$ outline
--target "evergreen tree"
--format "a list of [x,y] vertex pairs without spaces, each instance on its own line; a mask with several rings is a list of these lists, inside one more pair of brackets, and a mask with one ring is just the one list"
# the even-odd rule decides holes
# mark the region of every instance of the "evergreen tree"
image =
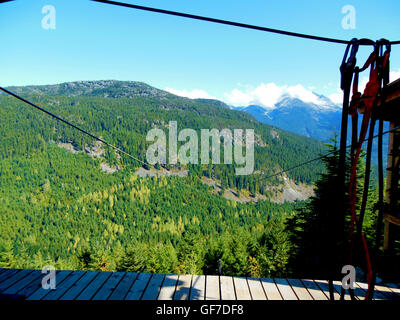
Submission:
[[[329,270],[332,268],[337,276],[339,276],[343,265],[348,264],[350,245],[349,233],[350,225],[350,215],[348,195],[349,170],[346,169],[345,208],[345,221],[343,233],[334,226],[330,217],[340,215],[344,210],[338,205],[342,196],[340,183],[338,179],[338,164],[339,156],[336,146],[336,139],[332,139],[333,144],[327,146],[334,152],[323,159],[327,173],[321,174],[320,178],[315,184],[315,196],[303,207],[298,210],[286,223],[286,231],[288,232],[292,248],[289,260],[289,273],[301,277],[318,277],[322,279],[328,279],[330,274]],[[372,187],[371,189],[364,221],[366,234],[371,246],[373,239],[372,225],[377,218],[372,208],[376,198]],[[364,153],[362,153],[357,166],[357,187],[356,214],[358,215],[363,191],[365,174]],[[363,264],[360,249],[355,241],[355,246],[353,250],[353,265]],[[334,250],[330,246],[333,242],[335,246]],[[348,161],[345,167],[349,168]],[[355,234],[355,239],[360,236]],[[343,234],[343,238],[339,235]]]
[[14,256],[13,247],[11,241],[5,241],[1,249],[0,254],[0,268],[12,268],[16,267],[16,264]]

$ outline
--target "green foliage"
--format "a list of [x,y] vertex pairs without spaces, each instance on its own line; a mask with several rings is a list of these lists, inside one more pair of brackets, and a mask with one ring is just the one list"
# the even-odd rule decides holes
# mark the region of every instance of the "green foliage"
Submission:
[[[339,153],[335,152],[323,160],[326,167],[326,171],[315,184],[315,194],[305,206],[300,208],[286,223],[286,228],[290,241],[291,249],[288,267],[289,274],[299,277],[317,277],[326,280],[330,274],[328,270],[332,267],[335,273],[339,276],[343,265],[348,264],[350,246],[350,221],[349,196],[346,188],[345,199],[344,233],[335,225],[329,217],[338,216],[344,209],[338,206],[341,195],[341,188],[338,179],[338,169]],[[374,247],[375,239],[376,212],[374,208],[377,200],[375,184],[371,182],[363,226],[363,231],[366,237],[369,248]],[[356,214],[359,215],[364,183],[365,167],[364,154],[361,155],[357,168],[358,175],[357,182]],[[360,235],[356,235],[353,253],[353,265],[365,267],[365,256],[358,240]],[[331,151],[336,151],[336,140],[332,139],[334,145],[330,145]],[[349,184],[349,170],[346,170],[346,186]],[[335,248],[330,246],[333,237]],[[349,169],[348,160],[346,165]]]
[[2,246],[0,250],[0,268],[11,268],[15,267],[14,255],[12,243],[11,241],[5,241]]
[[[140,178],[133,173],[140,164],[130,158],[117,156],[113,150],[105,147],[102,157],[90,157],[86,151],[97,147],[90,138],[9,97],[0,96],[0,267],[39,268],[45,264],[51,264],[60,269],[116,270],[177,273],[202,273],[217,274],[219,269],[223,274],[265,276],[284,274],[288,255],[287,241],[282,230],[284,221],[301,203],[288,203],[278,204],[267,201],[242,203],[228,200],[213,192],[212,188],[200,182],[202,176],[217,179],[225,189],[248,190],[252,193],[266,193],[266,186],[281,184],[278,177],[267,182],[259,180],[259,172],[269,174],[310,159],[324,148],[319,142],[273,128],[279,134],[279,138],[271,134],[272,127],[258,123],[250,116],[210,102],[185,99],[137,84],[132,94],[124,95],[125,90],[118,84],[108,90],[98,89],[78,97],[68,86],[48,87],[48,91],[41,92],[37,88],[21,89],[26,98],[75,123],[144,160],[148,143],[145,138],[148,131],[156,126],[165,129],[169,121],[178,121],[178,129],[229,128],[255,129],[258,143],[255,148],[255,169],[258,174],[247,176],[235,176],[235,165],[204,165],[188,166],[189,177]],[[289,171],[288,177],[297,182],[311,183],[323,169],[320,163]],[[123,169],[112,174],[103,173],[99,167],[103,161]],[[73,147],[73,153],[58,147],[62,143]]]

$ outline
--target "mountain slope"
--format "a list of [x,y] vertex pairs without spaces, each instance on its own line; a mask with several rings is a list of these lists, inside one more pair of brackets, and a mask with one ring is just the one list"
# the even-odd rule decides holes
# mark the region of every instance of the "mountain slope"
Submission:
[[252,115],[260,122],[276,126],[285,130],[297,133],[309,137],[315,138],[322,141],[327,141],[332,137],[334,132],[340,131],[341,111],[338,107],[323,108],[311,103],[307,103],[295,98],[285,97],[277,103],[273,109],[267,109],[260,106],[252,105],[245,107],[236,107],[235,110],[240,110]]
[[[257,274],[267,276],[274,270],[280,270],[287,251],[282,236],[283,221],[300,203],[275,203],[268,201],[281,193],[286,196],[284,179],[290,179],[290,184],[311,184],[323,169],[320,163],[290,171],[284,178],[260,180],[260,172],[270,174],[312,158],[323,150],[322,143],[260,123],[251,116],[208,101],[197,101],[166,94],[145,85],[137,92],[134,86],[129,98],[122,83],[121,88],[113,82],[88,82],[48,86],[32,86],[12,89],[27,99],[38,104],[144,160],[149,142],[144,138],[150,129],[157,127],[166,131],[170,120],[178,121],[178,129],[192,128],[198,131],[203,128],[231,128],[254,129],[256,134],[255,161],[255,174],[250,176],[234,176],[235,165],[187,166],[188,176],[142,177],[135,174],[141,165],[130,158],[116,156],[113,150],[104,147],[101,151],[93,140],[9,96],[0,95],[0,266],[24,268],[41,268],[48,263],[59,269],[127,270],[141,272],[190,273],[214,273],[220,260],[223,265],[223,273],[253,276]],[[260,202],[227,200],[215,190],[237,193],[238,199],[259,197]],[[100,170],[103,163],[121,168],[112,174]],[[201,181],[204,177],[219,185],[218,190]],[[275,241],[274,248],[282,245],[282,249],[271,249],[268,240]],[[178,165],[170,170],[180,170]]]
[[[327,142],[334,137],[335,133],[340,135],[341,121],[341,107],[336,106],[325,97],[319,96],[320,99],[325,102],[322,106],[312,103],[308,103],[295,98],[288,97],[284,97],[272,108],[267,108],[256,105],[251,105],[244,107],[232,107],[236,110],[239,110],[251,115],[259,121],[276,127],[308,137],[314,138],[324,142]],[[373,146],[372,163],[377,165],[377,143],[375,142]],[[347,143],[351,145],[351,120],[349,117],[348,122],[348,136]],[[387,150],[388,146],[388,134],[383,139],[383,150]],[[384,124],[384,131],[389,130],[389,125],[386,121]],[[385,164],[387,160],[387,155],[384,151],[383,160]],[[374,131],[376,136],[379,133],[377,124]],[[361,125],[361,120],[359,120],[358,127],[358,131],[360,131]]]
[[[200,101],[175,96],[166,92],[138,82],[98,81],[86,81],[46,86],[29,86],[10,89],[50,108],[50,110],[110,140],[117,145],[122,145],[130,152],[145,160],[146,148],[149,144],[145,140],[146,132],[155,127],[160,127],[167,130],[169,121],[178,121],[178,130],[185,128],[192,128],[198,131],[205,128],[255,129],[256,135],[256,152],[255,171],[275,172],[278,168],[282,169],[296,164],[302,160],[307,160],[322,150],[322,146],[317,141],[279,130],[279,139],[271,133],[272,127],[260,124],[252,117],[243,113],[226,108],[212,100]],[[56,123],[35,111],[29,119],[24,120],[25,111],[30,109],[27,105],[20,110],[22,117],[18,125],[23,126],[23,120],[27,127],[34,127],[37,120],[48,123],[47,127],[43,124],[41,130],[45,141],[71,142],[78,149],[83,150],[86,144],[91,144],[90,140],[79,133]],[[319,168],[304,168],[290,172],[288,176],[296,181],[311,182],[316,176]],[[233,172],[226,166],[219,165],[214,167],[214,174],[220,179],[227,180],[228,186],[236,183],[227,177]],[[15,109],[11,108],[7,116],[12,118],[15,114]],[[13,98],[3,97],[7,101],[14,104]],[[292,150],[298,150],[297,157],[293,156]],[[19,128],[20,133],[27,128]],[[60,131],[55,134],[54,130]],[[23,107],[17,104],[19,108]]]
[[19,87],[12,86],[8,88],[11,91],[18,94],[34,94],[56,96],[78,96],[116,98],[128,97],[129,98],[141,96],[151,96],[160,98],[171,95],[167,92],[153,87],[141,82],[131,81],[103,80],[98,81],[80,81],[49,85],[34,85]]

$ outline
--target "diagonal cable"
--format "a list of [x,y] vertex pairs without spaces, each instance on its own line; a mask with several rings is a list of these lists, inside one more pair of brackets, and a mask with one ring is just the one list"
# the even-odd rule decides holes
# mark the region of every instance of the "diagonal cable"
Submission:
[[[326,37],[307,34],[294,32],[278,29],[259,26],[237,22],[202,16],[180,12],[156,8],[138,5],[115,1],[103,0],[91,0],[93,1],[105,4],[129,8],[139,10],[175,16],[197,20],[205,21],[214,23],[255,30],[278,34],[294,37],[303,38],[313,40],[335,43],[344,44],[348,44],[352,41]],[[359,44],[362,45],[372,45],[375,43],[371,41],[365,41]],[[392,41],[391,44],[400,44],[400,41]]]
[[27,104],[28,104],[42,112],[43,112],[59,121],[64,123],[69,126],[87,135],[96,140],[101,142],[106,145],[112,148],[118,152],[127,156],[132,159],[137,161],[145,165],[153,166],[128,153],[106,141],[95,135],[81,128],[62,118],[33,103],[4,88],[0,86],[0,90],[10,95]]

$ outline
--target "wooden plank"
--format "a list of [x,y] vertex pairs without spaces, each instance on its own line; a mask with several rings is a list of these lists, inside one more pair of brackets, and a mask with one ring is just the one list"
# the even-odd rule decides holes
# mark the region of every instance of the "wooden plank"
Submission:
[[[39,288],[42,288],[42,277],[40,277],[40,278],[34,281],[28,286],[23,289],[17,293],[26,296],[24,297],[29,297],[32,293],[36,292]],[[58,285],[73,272],[71,270],[67,270],[65,271],[56,271],[56,289],[53,290],[56,290]],[[48,289],[45,291],[50,291],[53,289]]]
[[179,275],[177,284],[173,299],[174,300],[188,300],[189,298],[191,285],[192,275]]
[[[355,287],[354,291],[358,290],[357,291],[357,296],[360,300],[364,300],[366,296],[366,290],[365,290],[362,288],[360,286],[357,282],[354,282],[354,287]],[[373,300],[375,300],[374,298]]]
[[[65,300],[81,299],[86,300],[121,300],[125,298],[130,299],[156,300],[183,299],[200,300],[204,299],[211,300],[247,300],[251,299],[288,300],[329,300],[329,286],[327,280],[291,279],[265,279],[221,276],[187,275],[169,275],[144,273],[102,272],[68,271],[56,271],[56,290],[45,290],[40,287],[43,275],[40,270],[16,269],[0,269],[0,291],[5,294],[26,296],[28,300],[54,300],[58,299]],[[380,284],[375,286],[374,300],[400,299],[400,287],[395,284]],[[357,299],[364,300],[368,287],[366,283],[356,282],[354,292]],[[336,301],[340,299],[341,281],[334,281],[334,296]],[[345,300],[350,300],[350,296],[346,290]]]
[[[329,287],[329,282],[326,280],[314,280],[321,289],[330,300]],[[335,301],[340,299],[342,287],[342,282],[337,280],[335,280],[334,282],[333,280],[334,290],[334,297]],[[356,300],[359,300],[363,298],[360,294],[362,290],[360,288],[356,287],[353,290],[354,296]],[[348,290],[346,288],[344,296],[344,300],[348,301],[352,300]]]
[[[340,298],[342,287],[342,282],[337,280],[334,280],[333,283],[335,291],[334,295],[335,299],[336,300],[340,300]],[[355,298],[358,300],[360,300],[360,295],[359,297],[360,292],[358,290],[360,290],[359,288],[354,288],[353,293],[354,291]],[[347,301],[351,300],[351,297],[347,290],[345,290],[344,300],[348,300]],[[328,286],[327,296],[329,297],[329,288]],[[320,281],[322,280],[318,280],[318,282]]]
[[[20,269],[1,269],[1,274],[0,272],[1,280],[0,282],[4,282],[17,273],[21,271]],[[2,293],[0,289],[0,300],[6,300],[10,301],[15,300],[24,300],[25,297],[20,295],[14,294],[12,294]]]
[[0,275],[0,283],[6,279],[12,276],[18,272],[22,270],[18,269],[2,269],[5,271],[1,274]]
[[394,216],[389,214],[384,214],[384,219],[390,223],[394,224],[395,225],[400,226],[400,218]]
[[252,295],[250,293],[249,284],[248,286],[247,279],[243,277],[234,277],[233,279],[234,287],[236,295],[236,299],[239,300],[250,300],[252,299]]
[[251,297],[254,300],[267,300],[267,298],[260,280],[259,278],[247,278],[247,282],[248,284]]
[[98,271],[88,271],[74,283],[59,299],[62,300],[74,300],[99,273]]
[[391,83],[387,86],[384,91],[385,97],[385,103],[381,106],[379,103],[379,108],[376,109],[380,112],[378,112],[378,117],[386,121],[390,121],[397,118],[399,102],[400,98],[399,81],[398,80]]
[[398,295],[400,295],[400,287],[398,285],[391,283],[385,283],[387,284],[383,284],[387,287],[393,292],[397,294]]
[[[363,300],[365,298],[365,294],[363,290],[357,286],[355,284],[354,287],[353,291],[355,296],[357,300]],[[347,294],[346,293],[345,300],[348,295],[350,300],[352,298]]]
[[273,280],[273,279],[266,278],[262,278],[261,281],[261,283],[266,294],[268,300],[283,300],[283,299],[278,289],[278,288]]
[[[314,280],[314,282],[323,292],[327,298],[329,300],[330,300],[329,283],[327,280]],[[335,288],[334,283],[333,285],[333,293],[334,299],[335,301],[340,300],[340,294]]]
[[295,293],[286,279],[280,278],[275,278],[274,280],[278,288],[278,289],[281,294],[283,298],[283,300],[298,300],[298,299]]
[[220,276],[221,299],[222,300],[236,300],[236,298],[233,280],[232,277],[226,276]]
[[2,268],[1,270],[0,268],[0,279],[1,279],[3,274],[7,273],[9,270],[14,270],[12,269],[6,269]]
[[9,287],[11,286],[18,281],[22,279],[28,275],[33,272],[33,270],[25,269],[23,269],[8,278],[7,278],[0,283],[0,292],[1,292],[5,290]]
[[141,297],[152,275],[151,273],[139,273],[135,281],[129,290],[125,298],[127,300],[139,300]]
[[385,296],[388,298],[386,299],[395,300],[400,300],[400,295],[398,295],[389,288],[385,286],[376,284],[374,289],[381,293]]
[[132,272],[127,272],[112,293],[108,299],[109,300],[124,300],[129,290],[136,279],[138,275],[138,273]]
[[17,292],[28,286],[34,281],[38,279],[39,279],[37,282],[41,283],[42,277],[43,276],[40,270],[34,270],[25,277],[16,282],[11,286],[6,289],[7,290],[2,291],[2,294],[17,294]]
[[[355,284],[354,283],[354,287],[353,292],[356,299],[357,300],[364,300],[365,296],[365,291]],[[342,283],[343,282],[335,280],[337,281],[334,281],[334,287],[337,292],[340,296],[342,288]],[[351,300],[351,297],[348,291],[349,290],[345,290],[344,300]]]
[[313,280],[309,279],[302,279],[302,281],[305,287],[306,287],[313,298],[315,300],[328,300],[328,298],[324,293]]
[[207,275],[206,278],[206,290],[205,288],[206,294],[206,300],[220,300],[220,293],[219,276],[211,275]]
[[159,294],[161,286],[166,275],[162,274],[153,274],[153,275],[147,286],[146,290],[145,290],[141,299],[142,300],[157,300],[157,298]]
[[93,297],[92,300],[107,300],[115,288],[116,288],[120,281],[123,277],[125,273],[123,272],[113,272],[109,278],[108,278],[104,284]]
[[[44,277],[49,274],[47,274],[41,273],[41,276],[40,276],[29,284],[29,285],[23,288],[22,290],[18,291],[18,294],[23,296],[28,297],[40,288],[42,288],[42,283],[43,277]],[[65,277],[66,277],[73,271],[56,271],[55,281],[56,280],[55,284],[57,287],[57,284],[63,281]],[[48,291],[52,289],[48,289],[47,291]]]
[[85,271],[72,271],[74,272],[70,273],[66,279],[60,283],[56,283],[56,289],[52,290],[46,290],[42,288],[41,288],[33,293],[32,295],[27,298],[27,300],[57,300],[79,279],[87,272]]
[[205,291],[206,277],[203,275],[194,275],[192,279],[192,284],[190,292],[190,295],[189,299],[192,300],[204,300],[205,298]]
[[159,293],[158,300],[172,300],[175,292],[176,286],[178,279],[178,275],[174,275],[168,274],[170,275],[166,275],[163,283]]
[[298,279],[287,279],[293,290],[297,296],[299,300],[313,300],[313,298],[312,297],[304,286],[302,282]]
[[[387,298],[382,294],[378,291],[375,290],[374,293],[373,299],[376,300],[387,300]],[[355,286],[356,285],[362,289],[363,289],[365,293],[364,298],[368,289],[368,284],[366,283],[359,282],[355,282]]]
[[384,221],[384,239],[383,244],[384,242],[383,249],[385,251],[387,251],[389,248],[389,237],[390,225],[389,221],[385,220]]
[[[397,105],[400,103],[400,79],[398,79],[388,84],[388,86],[384,88],[386,96],[385,102],[390,102],[395,101]],[[381,104],[382,103],[377,104],[380,106]]]
[[19,292],[19,294],[24,295],[28,300],[31,295],[32,295],[41,289],[43,293],[48,294],[50,291],[58,289],[57,288],[64,279],[72,273],[72,271],[56,271],[56,288],[54,289],[43,289],[42,286],[42,277],[32,282],[29,286],[25,287],[22,291]]
[[[383,248],[386,253],[395,243],[390,235],[393,228],[390,223],[400,226],[400,217],[394,217],[396,204],[397,204],[396,195],[398,192],[398,174],[394,174],[398,170],[400,158],[398,147],[399,148],[400,131],[398,129],[389,133],[389,139],[387,163],[387,175],[386,182],[385,201],[387,204],[388,213],[384,213],[384,244]],[[390,128],[391,130],[400,125],[398,118],[395,114],[389,115],[390,120]],[[398,103],[392,107],[393,110],[398,109]],[[397,93],[400,94],[400,92],[397,88]],[[389,105],[385,103],[386,108]],[[382,113],[383,109],[379,112]]]
[[88,300],[92,299],[92,298],[103,285],[106,281],[112,274],[112,272],[99,272],[98,274],[88,285],[77,297],[76,300]]

